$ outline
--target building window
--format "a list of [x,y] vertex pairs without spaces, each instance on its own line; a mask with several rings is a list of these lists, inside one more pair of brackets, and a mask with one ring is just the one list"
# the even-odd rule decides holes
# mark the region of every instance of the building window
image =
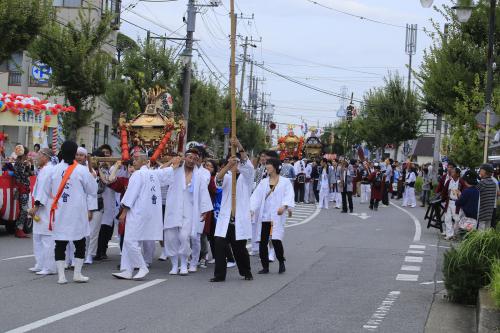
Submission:
[[104,139],[103,143],[106,144],[108,144],[109,128],[108,124],[107,126],[106,124],[104,127]]
[[94,125],[94,136],[93,149],[94,151],[98,149],[99,145],[99,122],[95,122]]
[[423,122],[422,127],[421,129],[423,133],[430,134],[434,134],[436,129],[435,126],[436,128],[435,120],[433,119],[425,119]]
[[60,7],[65,7],[78,8],[82,6],[82,4],[83,0],[53,0],[53,6]]
[[113,29],[118,30],[119,28],[120,20],[121,4],[121,0],[101,0],[102,2],[101,9],[102,7],[102,15],[106,12],[111,12],[114,16],[113,20],[111,23],[111,25]]
[[8,85],[11,86],[20,86],[21,84],[21,79],[22,73],[19,71],[9,71],[8,80]]

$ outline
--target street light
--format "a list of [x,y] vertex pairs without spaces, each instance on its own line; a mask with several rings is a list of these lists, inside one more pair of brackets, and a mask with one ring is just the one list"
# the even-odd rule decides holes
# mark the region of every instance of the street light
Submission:
[[472,6],[468,6],[456,5],[458,6],[453,6],[452,9],[454,9],[457,15],[458,21],[461,23],[466,23],[470,18],[472,14],[473,7]]
[[433,3],[433,0],[420,0],[422,7],[427,8],[431,7]]

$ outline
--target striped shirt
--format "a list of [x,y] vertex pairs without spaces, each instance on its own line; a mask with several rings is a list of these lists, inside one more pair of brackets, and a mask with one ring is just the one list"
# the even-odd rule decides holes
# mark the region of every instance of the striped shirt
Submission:
[[497,192],[497,185],[495,181],[490,176],[481,180],[477,187],[480,193],[480,199],[479,216],[478,221],[487,223],[491,222],[493,211],[495,207]]

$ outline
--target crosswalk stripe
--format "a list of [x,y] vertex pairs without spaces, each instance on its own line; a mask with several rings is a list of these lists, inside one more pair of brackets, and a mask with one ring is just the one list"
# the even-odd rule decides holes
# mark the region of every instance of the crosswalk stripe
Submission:
[[414,282],[418,281],[418,275],[404,274],[398,274],[396,278],[396,280],[401,281],[409,281]]

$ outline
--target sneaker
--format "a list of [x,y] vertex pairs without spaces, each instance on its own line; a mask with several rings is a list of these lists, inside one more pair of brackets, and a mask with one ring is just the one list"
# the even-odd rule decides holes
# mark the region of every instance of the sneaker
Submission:
[[210,259],[212,260],[207,261],[208,264],[215,264],[215,259]]
[[207,268],[206,261],[205,259],[201,259],[199,263],[199,267],[205,269]]
[[236,266],[236,263],[234,262],[227,262],[227,268],[232,268]]
[[160,261],[166,261],[167,259],[167,257],[163,252],[158,259]]
[[35,273],[40,272],[42,269],[35,266],[36,267],[33,267],[29,268],[29,271]]
[[34,274],[39,275],[53,275],[57,273],[56,271],[48,270],[44,270],[46,269],[39,271]]
[[189,270],[188,268],[188,272],[193,273],[197,272],[197,265],[190,265]]

